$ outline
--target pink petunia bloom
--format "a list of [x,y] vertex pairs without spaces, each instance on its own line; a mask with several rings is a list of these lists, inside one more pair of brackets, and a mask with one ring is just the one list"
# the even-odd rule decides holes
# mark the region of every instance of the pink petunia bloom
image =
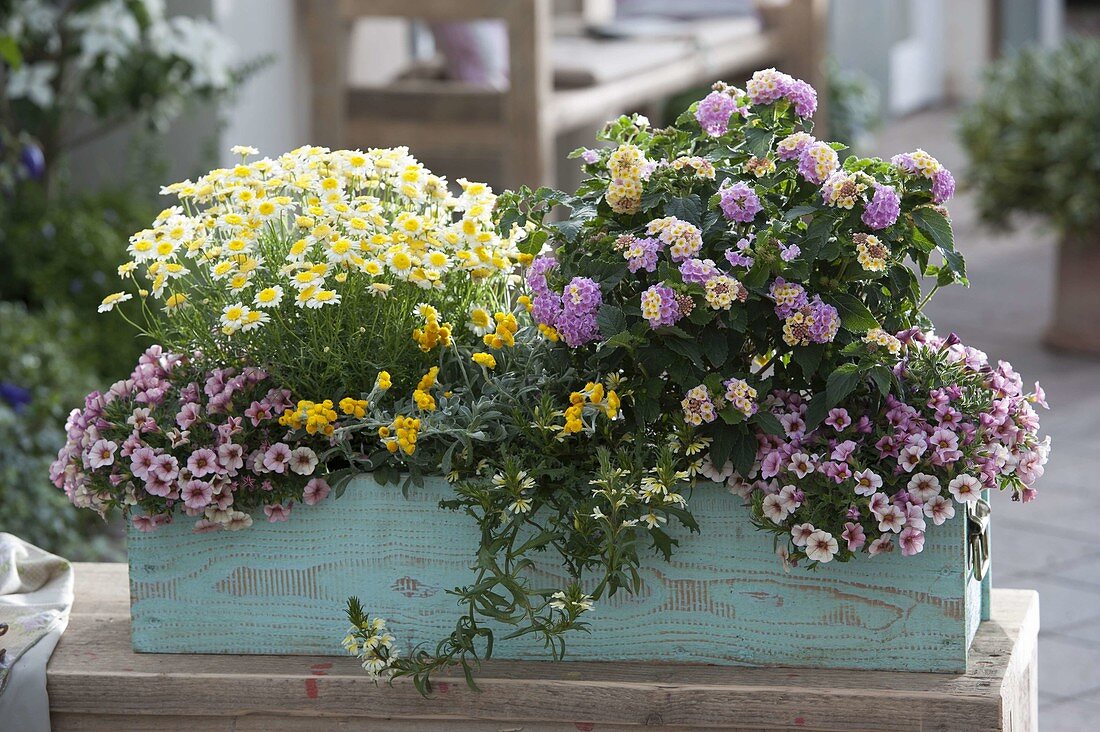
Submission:
[[844,531],[842,533],[842,538],[846,541],[849,551],[856,551],[862,547],[866,542],[866,536],[863,528],[860,524],[852,522],[846,522]]
[[883,535],[871,542],[868,548],[868,554],[872,556],[885,553],[889,553],[893,551],[893,544],[889,535]]
[[291,459],[291,450],[285,443],[279,442],[269,447],[263,456],[263,466],[265,470],[280,474],[286,472],[288,464]]
[[330,494],[330,487],[324,479],[320,478],[314,478],[306,483],[303,494],[303,501],[308,505],[314,505],[325,499]]
[[879,530],[882,532],[900,532],[904,526],[906,516],[900,508],[895,505],[891,504],[886,506],[876,514],[879,521]]
[[953,518],[955,514],[955,509],[950,499],[937,495],[928,500],[923,506],[923,513],[932,520],[935,525],[941,525],[947,520]]
[[133,526],[140,531],[147,533],[155,530],[161,526],[169,522],[170,517],[165,515],[134,515],[132,519]]
[[182,486],[180,493],[185,506],[192,509],[201,509],[210,504],[213,493],[212,486],[207,482],[195,479],[187,480]]
[[208,533],[219,530],[222,527],[218,523],[207,518],[203,518],[196,522],[192,530],[195,533]]
[[318,463],[318,458],[315,452],[311,448],[304,446],[300,446],[291,452],[289,464],[290,469],[295,473],[301,475],[311,475]]
[[792,542],[795,546],[802,547],[806,546],[810,537],[816,530],[812,524],[808,523],[804,523],[793,526],[791,530]]
[[844,440],[836,445],[831,454],[832,460],[837,461],[846,462],[854,453],[858,447],[857,443],[851,440]]
[[871,496],[869,504],[869,509],[874,516],[878,518],[880,513],[891,504],[888,497],[885,493],[877,492]]
[[853,474],[856,481],[855,494],[862,496],[871,496],[882,486],[883,482],[881,477],[869,469],[866,469]]
[[133,450],[130,457],[131,461],[131,472],[137,479],[146,480],[153,466],[157,456],[153,449],[148,447],[142,447]]
[[251,526],[253,522],[251,515],[240,511],[231,511],[228,516],[228,520],[225,526],[226,529],[232,531],[242,530]]
[[173,492],[173,483],[162,479],[156,474],[151,472],[147,477],[145,484],[145,490],[151,495],[161,497],[167,497]]
[[762,478],[766,479],[771,478],[779,474],[782,470],[784,458],[783,454],[778,450],[774,450],[766,455],[761,463],[760,474]]
[[798,452],[791,455],[790,461],[786,469],[793,472],[800,478],[804,478],[815,470],[813,463],[809,455],[801,452]]
[[784,414],[779,418],[787,436],[793,438],[803,436],[806,426],[804,421],[799,414]]
[[272,523],[279,522],[284,522],[288,520],[290,515],[292,503],[288,503],[285,505],[278,504],[270,505],[265,505],[263,509],[265,514],[268,518],[268,521]]
[[829,533],[819,529],[813,532],[808,539],[806,550],[807,557],[811,560],[823,563],[827,563],[831,561],[838,549],[838,543],[834,537]]
[[853,423],[847,410],[843,408],[838,407],[830,410],[827,418],[824,423],[829,426],[833,427],[836,432],[842,432]]
[[230,442],[218,445],[217,454],[218,463],[227,474],[233,475],[244,466],[243,446]]
[[90,468],[95,470],[112,465],[115,460],[115,453],[118,447],[117,443],[104,439],[99,439],[90,448],[87,455],[87,463]]
[[782,488],[777,496],[782,506],[787,513],[793,513],[802,503],[804,499],[804,493],[793,485],[787,485]]
[[976,478],[965,473],[957,476],[950,481],[947,488],[959,503],[970,503],[975,502],[980,498],[982,487],[980,481]]
[[180,429],[187,429],[197,422],[200,416],[200,405],[194,402],[184,403],[175,419]]
[[911,472],[920,464],[924,449],[917,445],[910,445],[902,449],[898,457],[898,465],[904,472]]
[[905,509],[906,518],[905,523],[906,527],[916,529],[922,531],[926,530],[926,523],[924,518],[922,505],[914,503],[910,503]]
[[898,539],[902,552],[902,556],[912,556],[923,551],[925,539],[925,535],[923,531],[910,527],[903,529]]
[[916,473],[909,481],[907,485],[907,490],[910,496],[918,502],[922,504],[927,502],[934,496],[939,495],[941,489],[940,482],[935,476],[923,473]]
[[762,504],[762,511],[763,515],[777,525],[787,518],[788,513],[778,495],[774,494],[766,495]]
[[155,476],[161,481],[168,482],[175,480],[179,472],[179,465],[177,460],[174,456],[167,454],[160,454],[155,457],[149,473]]
[[218,472],[218,456],[214,451],[208,448],[201,448],[192,452],[187,461],[187,467],[194,477],[201,477]]

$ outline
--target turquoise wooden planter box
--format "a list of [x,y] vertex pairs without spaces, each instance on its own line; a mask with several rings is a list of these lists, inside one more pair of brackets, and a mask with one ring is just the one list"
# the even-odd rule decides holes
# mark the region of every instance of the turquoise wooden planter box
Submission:
[[[773,550],[772,539],[751,527],[742,501],[718,486],[702,485],[688,499],[703,531],[692,536],[685,532],[671,564],[653,556],[644,573],[645,587],[639,596],[604,598],[590,616],[592,632],[568,640],[573,659],[658,661],[948,672],[964,672],[969,645],[989,598],[968,567],[966,521],[960,517],[930,530],[923,554],[904,558],[898,553],[825,566],[814,573],[798,567],[785,574]],[[470,562],[477,543],[476,525],[467,516],[438,508],[450,487],[436,479],[404,496],[396,485],[381,486],[365,475],[355,480],[340,499],[295,509],[289,522],[272,524],[259,520],[245,531],[194,534],[189,520],[181,520],[146,535],[132,530],[129,541],[133,644],[136,651],[160,653],[337,654],[347,625],[343,610],[348,595],[360,596],[369,612],[386,618],[399,644],[434,643],[452,631],[459,612],[454,598],[445,590],[471,582]],[[545,650],[535,641],[523,638],[496,642],[495,658],[545,659]],[[554,563],[547,561],[540,586],[554,586]]]

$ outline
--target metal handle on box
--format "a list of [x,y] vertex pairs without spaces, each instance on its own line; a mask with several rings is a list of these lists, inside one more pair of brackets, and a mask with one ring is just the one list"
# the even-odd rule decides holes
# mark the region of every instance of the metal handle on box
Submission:
[[984,498],[967,505],[968,556],[975,579],[982,580],[986,575],[989,569],[991,560],[989,531],[990,517],[990,505]]

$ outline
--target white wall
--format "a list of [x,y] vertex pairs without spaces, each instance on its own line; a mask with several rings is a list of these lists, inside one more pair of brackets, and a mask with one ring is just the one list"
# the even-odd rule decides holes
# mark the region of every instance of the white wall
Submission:
[[269,64],[249,79],[232,103],[220,112],[225,124],[220,134],[222,165],[234,161],[228,149],[235,144],[251,145],[260,149],[261,154],[274,156],[309,142],[310,98],[308,75],[308,58],[303,33],[299,32],[294,0],[214,0],[214,16],[220,29],[237,46],[236,57],[240,60],[271,56]]

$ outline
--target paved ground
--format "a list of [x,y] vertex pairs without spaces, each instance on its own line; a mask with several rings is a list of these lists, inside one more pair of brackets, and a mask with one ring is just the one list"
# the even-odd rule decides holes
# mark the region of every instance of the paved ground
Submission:
[[[1100,729],[1100,543],[1097,531],[1097,484],[1100,480],[1100,360],[1052,353],[1040,346],[1040,336],[1048,317],[1054,286],[1054,237],[1035,225],[1008,234],[992,232],[978,224],[967,196],[962,193],[951,205],[957,247],[967,255],[971,286],[939,292],[927,310],[942,334],[954,330],[968,343],[1011,363],[1028,380],[1041,380],[1053,410],[1042,414],[1044,430],[1053,437],[1052,457],[1039,487],[1039,499],[1025,506],[998,495],[994,501],[994,585],[1037,589],[1041,596],[1040,673],[1040,727],[1045,731]],[[954,115],[949,109],[922,113],[890,125],[880,134],[874,154],[884,155],[924,147],[961,176],[966,164],[953,135]]]

